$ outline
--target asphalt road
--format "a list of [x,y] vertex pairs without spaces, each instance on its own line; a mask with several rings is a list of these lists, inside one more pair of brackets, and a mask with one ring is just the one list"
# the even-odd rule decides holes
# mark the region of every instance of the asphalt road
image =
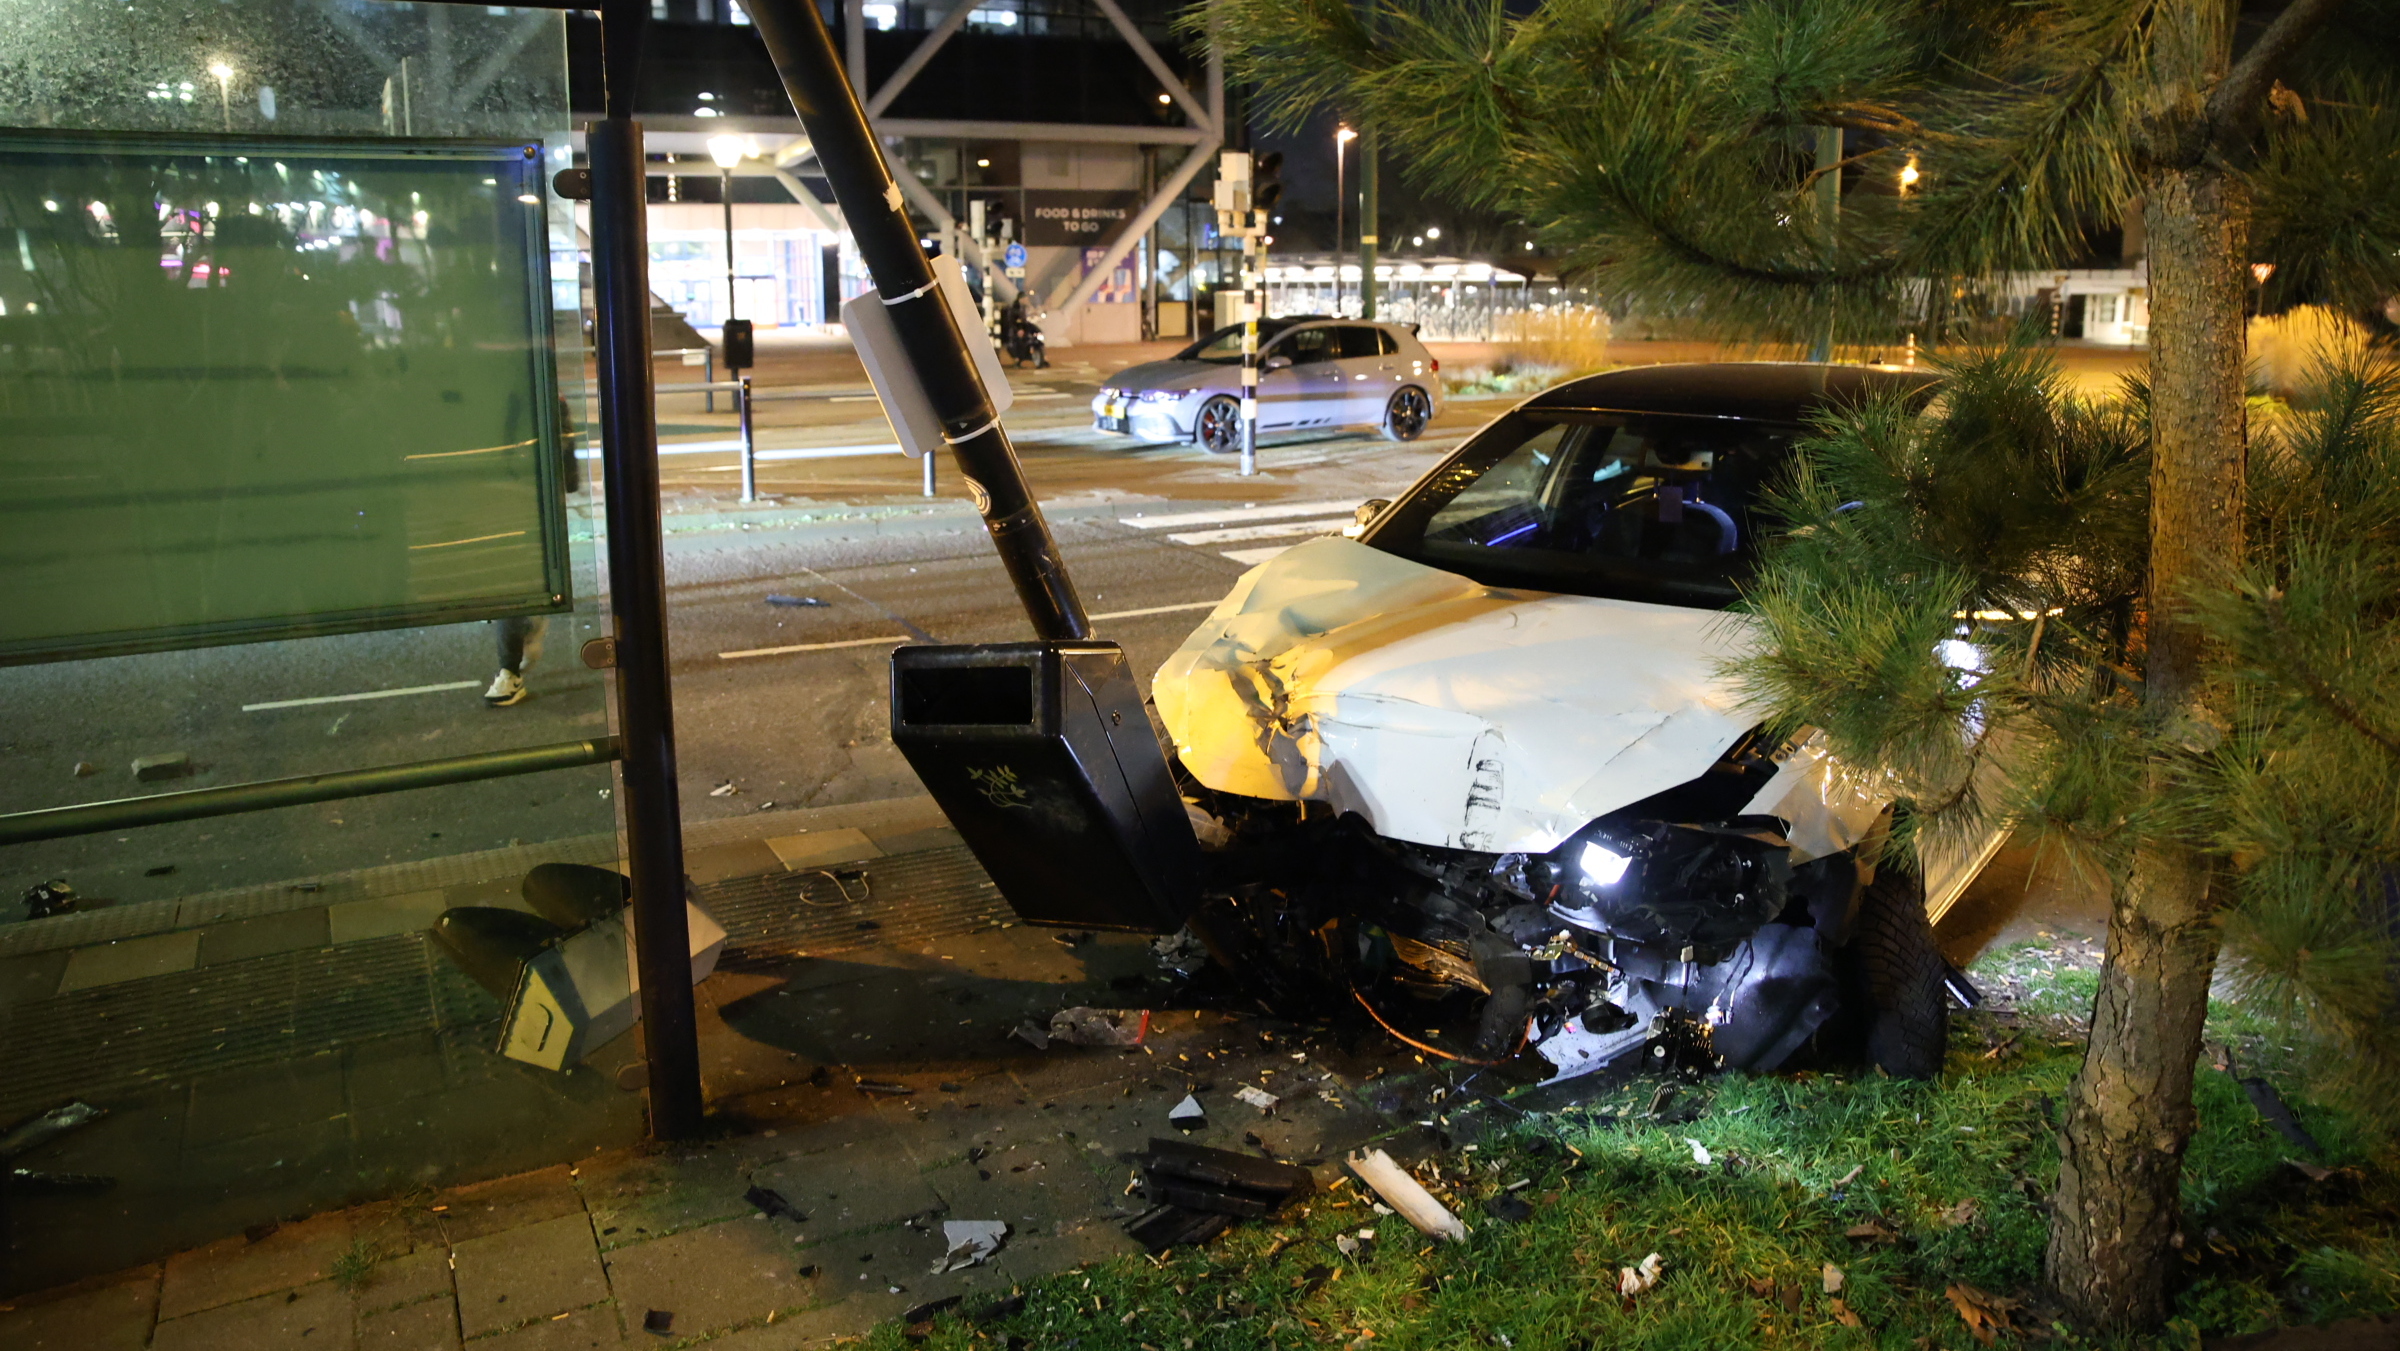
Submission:
[[[901,642],[1011,641],[1031,633],[953,470],[930,501],[919,494],[918,463],[884,449],[891,436],[873,402],[822,399],[761,405],[761,468],[762,502],[739,504],[730,413],[704,413],[695,394],[662,397],[673,661],[684,815],[693,822],[778,807],[838,805],[919,791],[887,735],[886,654]],[[605,679],[576,660],[580,643],[602,631],[589,601],[576,615],[553,618],[526,703],[490,710],[479,697],[497,665],[489,625],[456,625],[0,670],[0,811],[15,811],[589,738],[607,731]],[[1122,643],[1143,681],[1258,554],[1326,530],[1360,500],[1395,493],[1504,403],[1455,404],[1418,442],[1398,446],[1366,433],[1269,442],[1257,478],[1238,478],[1233,460],[1182,447],[1141,448],[1090,432],[1085,404],[1107,371],[1155,352],[1119,350],[1015,375],[1020,401],[1008,421],[1100,635]],[[134,903],[613,829],[616,812],[604,766],[0,848],[0,923],[21,918],[15,895],[44,878],[65,877],[86,894]],[[590,596],[599,545],[589,526],[598,505],[580,498],[579,593]],[[196,772],[167,782],[136,782],[134,759],[188,755]],[[839,368],[813,371],[822,390],[847,387]]]

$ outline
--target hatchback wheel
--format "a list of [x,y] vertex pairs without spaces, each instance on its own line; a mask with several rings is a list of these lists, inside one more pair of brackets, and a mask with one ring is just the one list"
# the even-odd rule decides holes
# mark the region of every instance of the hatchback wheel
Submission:
[[1395,441],[1411,441],[1421,434],[1430,419],[1432,412],[1429,398],[1421,389],[1411,386],[1396,391],[1389,400],[1381,426],[1383,437]]
[[1194,428],[1194,442],[1209,453],[1224,454],[1238,452],[1241,442],[1240,407],[1238,401],[1229,396],[1220,395],[1208,399],[1197,413]]

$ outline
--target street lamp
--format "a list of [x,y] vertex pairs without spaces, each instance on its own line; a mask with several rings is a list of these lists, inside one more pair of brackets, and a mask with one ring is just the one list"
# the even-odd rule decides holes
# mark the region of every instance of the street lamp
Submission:
[[1343,313],[1343,280],[1340,273],[1341,259],[1344,249],[1346,190],[1344,185],[1346,145],[1359,134],[1345,124],[1339,124],[1335,133],[1337,188],[1335,229],[1333,239],[1333,310],[1337,316]]
[[744,138],[732,134],[710,138],[706,143],[708,153],[721,170],[721,195],[723,211],[728,296],[723,318],[729,320],[735,317],[735,262],[732,202],[732,168],[746,156],[748,147]]
[[1916,157],[1912,155],[1897,175],[1901,195],[1905,196],[1921,177]]
[[229,64],[219,59],[208,67],[208,73],[215,77],[220,86],[220,99],[224,130],[230,132],[229,82],[234,73]]

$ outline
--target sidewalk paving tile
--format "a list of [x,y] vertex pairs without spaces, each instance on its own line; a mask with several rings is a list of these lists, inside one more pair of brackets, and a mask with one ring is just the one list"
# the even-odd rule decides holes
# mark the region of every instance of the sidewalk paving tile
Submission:
[[695,884],[707,884],[735,878],[750,877],[782,871],[784,866],[766,843],[754,840],[693,850],[685,855],[686,873]]
[[202,930],[198,961],[201,966],[213,966],[291,951],[322,948],[330,945],[327,911],[321,906],[270,914],[214,925]]
[[914,1161],[886,1131],[879,1143],[808,1155],[761,1167],[752,1175],[757,1185],[777,1190],[810,1217],[806,1231],[812,1239],[882,1227],[910,1217],[942,1211],[945,1202],[924,1178]]
[[812,1303],[820,1282],[797,1274],[806,1260],[791,1240],[789,1226],[760,1217],[731,1220],[611,1251],[606,1259],[611,1284],[621,1308],[636,1312],[658,1309],[674,1313],[673,1334],[679,1338],[723,1330]]
[[201,935],[197,929],[120,940],[72,950],[57,991],[62,994],[154,976],[192,970],[196,965]]
[[59,949],[51,951],[0,957],[0,1009],[51,999],[58,992],[65,969],[72,955],[72,949]]
[[492,1234],[584,1213],[584,1204],[571,1166],[563,1164],[452,1189],[435,1198],[440,1229],[455,1246]]
[[457,1313],[453,1301],[447,1298],[421,1300],[393,1308],[358,1315],[357,1339],[359,1351],[458,1351],[460,1340]]
[[580,1213],[468,1240],[456,1246],[456,1278],[462,1330],[470,1338],[602,1302],[609,1294],[588,1218]]
[[355,1294],[355,1302],[362,1311],[375,1312],[452,1296],[453,1290],[447,1249],[427,1246],[414,1252],[385,1257],[374,1265]]
[[[619,1314],[614,1304],[604,1304],[532,1323],[516,1329],[465,1343],[468,1351],[597,1351],[634,1344],[619,1328]],[[639,1312],[632,1319],[638,1328]]]
[[603,1247],[613,1249],[647,1242],[702,1225],[756,1213],[744,1197],[756,1169],[780,1160],[787,1150],[774,1150],[763,1165],[757,1152],[719,1147],[651,1155],[637,1154],[594,1163],[583,1170],[581,1193]]
[[147,1346],[158,1306],[160,1268],[153,1265],[78,1285],[35,1302],[19,1298],[8,1312],[0,1312],[0,1345],[12,1351],[138,1351]]
[[353,1351],[356,1345],[354,1315],[349,1301],[332,1281],[320,1281],[300,1289],[271,1293],[158,1323],[152,1343],[153,1351]]
[[159,1302],[159,1317],[163,1322],[273,1292],[287,1291],[324,1280],[332,1274],[334,1261],[350,1249],[353,1239],[351,1216],[346,1212],[333,1212],[278,1226],[255,1241],[237,1235],[167,1259]]
[[328,907],[329,940],[337,945],[429,929],[439,915],[453,904],[443,890],[428,890],[342,903]]
[[430,1029],[354,1042],[346,1048],[348,1094],[352,1110],[365,1116],[400,1107],[406,1100],[449,1088],[447,1065],[438,1034]]

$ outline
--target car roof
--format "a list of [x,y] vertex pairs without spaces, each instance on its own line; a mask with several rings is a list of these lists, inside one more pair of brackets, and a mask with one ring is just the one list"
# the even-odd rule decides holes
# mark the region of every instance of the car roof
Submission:
[[1854,406],[1878,397],[1898,396],[1922,403],[1939,377],[1923,370],[1793,362],[1731,362],[1651,365],[1606,372],[1563,383],[1532,398],[1521,407],[1530,410],[1595,410],[1797,423],[1823,408]]

